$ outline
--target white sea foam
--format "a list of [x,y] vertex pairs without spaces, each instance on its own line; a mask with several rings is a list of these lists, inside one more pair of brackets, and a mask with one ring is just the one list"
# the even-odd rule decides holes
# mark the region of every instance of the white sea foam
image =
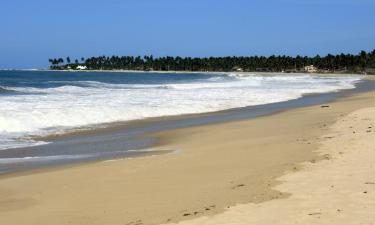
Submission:
[[149,84],[112,84],[93,81],[72,81],[67,85],[53,88],[9,87],[0,87],[1,89],[26,93],[25,95],[9,95],[1,96],[0,103],[0,149],[19,147],[44,143],[36,142],[24,137],[30,135],[43,135],[79,127],[119,121],[126,121],[151,117],[208,112],[240,107],[278,102],[299,98],[304,94],[311,93],[321,93],[353,88],[355,83],[360,80],[360,76],[335,77],[322,77],[307,75],[278,75],[272,76],[250,75],[245,76],[233,74],[229,76],[215,77],[197,82],[183,83]]

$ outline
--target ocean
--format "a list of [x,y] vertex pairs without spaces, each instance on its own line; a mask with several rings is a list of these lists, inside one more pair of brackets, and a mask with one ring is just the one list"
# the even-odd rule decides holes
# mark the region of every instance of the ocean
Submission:
[[46,142],[34,140],[30,137],[59,134],[77,129],[88,129],[109,123],[154,117],[200,113],[279,102],[300,98],[305,94],[331,92],[354,88],[360,77],[355,75],[343,77],[331,76],[314,76],[306,74],[277,74],[271,75],[251,74],[246,76],[233,73],[229,74],[155,73],[73,72],[29,71],[0,71],[0,150],[46,144]]
[[375,87],[369,82],[361,82],[361,76],[357,75],[336,76],[332,75],[289,74],[249,74],[245,75],[236,73],[221,74],[207,73],[170,73],[90,72],[11,71],[0,71],[0,174],[35,168],[81,162],[112,159],[170,152],[179,149],[153,149],[156,140],[146,134],[166,130],[256,117],[291,108],[323,103],[334,99],[347,92],[364,91]]

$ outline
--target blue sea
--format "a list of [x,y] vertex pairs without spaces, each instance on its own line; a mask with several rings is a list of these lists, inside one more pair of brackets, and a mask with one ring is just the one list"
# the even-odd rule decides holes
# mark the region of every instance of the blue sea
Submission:
[[323,76],[304,74],[274,74],[270,75],[258,74],[242,74],[230,73],[226,74],[186,73],[155,73],[147,72],[143,73],[113,72],[62,72],[40,71],[0,71],[0,150],[48,144],[42,141],[36,141],[34,137],[58,134],[69,132],[79,129],[90,129],[110,123],[131,121],[145,118],[210,112],[242,107],[286,101],[299,98],[306,94],[317,93],[335,92],[344,89],[352,89],[362,77],[356,75],[340,77],[327,75]]

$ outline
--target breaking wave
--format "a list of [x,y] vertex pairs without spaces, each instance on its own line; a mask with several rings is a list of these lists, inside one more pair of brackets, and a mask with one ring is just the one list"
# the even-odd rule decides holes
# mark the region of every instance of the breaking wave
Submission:
[[[322,93],[354,88],[355,83],[362,79],[358,76],[335,77],[303,75],[279,75],[265,76],[253,74],[247,75],[241,75],[235,74],[201,77],[189,80],[179,79],[174,82],[142,83],[124,83],[74,80],[68,81],[46,81],[46,86],[40,87],[30,86],[0,87],[0,149],[34,145],[43,143],[32,141],[24,137],[31,135],[43,135],[88,126],[119,121],[125,121],[153,117],[209,112],[241,107],[285,101],[299,98],[308,93]],[[25,95],[19,95],[15,93],[25,93]]]

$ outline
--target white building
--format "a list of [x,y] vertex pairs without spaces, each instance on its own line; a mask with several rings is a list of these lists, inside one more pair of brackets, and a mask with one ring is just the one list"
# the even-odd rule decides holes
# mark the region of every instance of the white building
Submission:
[[233,66],[232,70],[238,72],[243,72],[243,69],[240,67],[236,67],[238,66],[234,67]]
[[305,66],[304,69],[306,72],[312,73],[317,72],[317,68],[313,65],[308,65],[310,66]]
[[78,70],[86,70],[87,68],[87,66],[78,65],[76,68]]

